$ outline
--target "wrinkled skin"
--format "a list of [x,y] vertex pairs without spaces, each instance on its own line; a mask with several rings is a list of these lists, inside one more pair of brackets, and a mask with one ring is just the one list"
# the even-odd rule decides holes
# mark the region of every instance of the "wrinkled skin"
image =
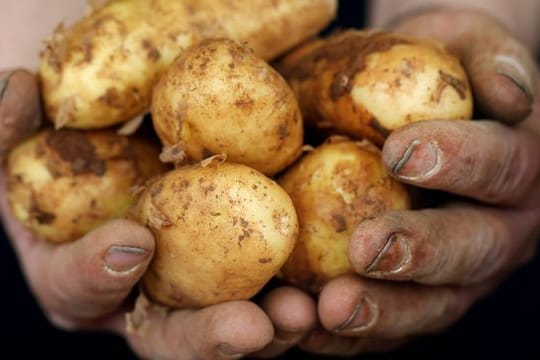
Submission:
[[433,37],[447,43],[461,58],[470,76],[476,101],[485,117],[478,121],[456,122],[442,120],[421,122],[403,127],[390,135],[383,146],[383,162],[398,180],[423,188],[440,190],[460,196],[438,207],[412,211],[396,211],[362,222],[352,236],[349,247],[349,259],[358,275],[348,275],[329,282],[319,294],[317,306],[320,327],[299,344],[304,350],[318,354],[347,355],[391,350],[409,341],[412,337],[439,331],[452,325],[477,301],[491,292],[514,270],[524,264],[534,256],[540,229],[540,123],[540,99],[536,92],[537,74],[532,59],[525,48],[494,22],[480,14],[455,10],[434,10],[403,18],[394,24],[396,30],[417,36]]
[[[149,230],[129,220],[113,220],[72,242],[54,245],[37,236],[27,229],[12,216],[6,197],[6,175],[4,169],[0,169],[0,216],[17,255],[27,282],[46,316],[53,325],[68,331],[87,330],[97,330],[117,333],[124,337],[133,351],[139,356],[145,358],[176,359],[229,359],[260,351],[277,354],[291,347],[288,330],[298,331],[302,334],[313,328],[317,310],[309,297],[293,287],[280,287],[270,292],[256,304],[251,301],[233,301],[204,308],[200,310],[187,310],[164,312],[162,308],[142,305],[146,312],[145,330],[129,331],[126,325],[126,314],[132,311],[134,306],[132,294],[152,258],[155,247],[154,238]],[[20,120],[29,115],[11,102],[1,104],[10,108],[0,108],[0,113],[9,113]],[[13,82],[4,92],[4,97],[10,89],[18,89],[24,85]],[[32,103],[37,100],[27,92],[23,102]],[[40,121],[41,113],[35,113],[31,115]],[[19,142],[20,138],[12,138],[8,141]],[[295,313],[291,318],[289,311]]]
[[[442,329],[451,325],[476,301],[496,286],[514,269],[533,256],[540,217],[538,176],[540,167],[537,159],[540,129],[537,99],[533,106],[524,90],[526,81],[515,87],[513,79],[503,76],[498,79],[503,83],[489,107],[501,109],[524,121],[512,128],[494,122],[502,118],[495,110],[488,121],[460,123],[456,128],[444,121],[416,124],[395,132],[387,141],[383,150],[383,159],[392,170],[412,140],[438,141],[442,162],[428,176],[401,178],[409,183],[424,187],[441,189],[480,201],[474,206],[467,202],[456,202],[442,208],[389,214],[362,224],[351,241],[350,260],[364,277],[348,276],[331,282],[320,292],[318,304],[305,294],[291,287],[278,288],[265,296],[257,306],[251,302],[235,302],[209,307],[202,310],[152,314],[145,338],[124,332],[123,301],[146,267],[153,250],[153,240],[147,231],[131,223],[112,223],[73,243],[57,246],[43,243],[24,230],[11,218],[3,200],[2,217],[19,257],[27,279],[45,312],[54,323],[67,329],[108,329],[123,334],[139,356],[188,359],[201,358],[228,358],[217,353],[217,344],[228,343],[223,349],[246,353],[256,351],[256,356],[274,356],[298,344],[306,351],[322,354],[348,355],[371,351],[384,351],[395,348],[414,336]],[[411,256],[407,266],[395,271],[365,273],[366,266],[388,237],[392,230],[404,234]],[[102,256],[112,244],[144,248],[133,271],[108,272],[103,270]],[[448,33],[461,34],[459,44],[479,44],[475,27],[480,18],[462,16],[457,26],[451,13],[426,15],[450,25]],[[409,23],[409,32],[430,35],[431,24],[423,25],[419,18],[410,18],[402,27]],[[417,170],[430,152],[418,151],[402,169]],[[452,261],[438,263],[438,256],[422,256],[418,249],[452,253]],[[497,34],[498,44],[517,44],[507,35]],[[476,47],[487,59],[494,58],[491,49]],[[516,63],[528,62],[525,49],[521,49]],[[368,280],[365,275],[397,281]],[[534,69],[529,69],[526,76],[532,83]],[[483,23],[480,33],[493,28]],[[450,129],[456,136],[440,136]],[[87,252],[96,241],[101,245]],[[400,326],[393,326],[399,315]],[[357,329],[350,331],[344,323]],[[412,282],[396,282],[405,278]],[[127,263],[122,255],[120,263]]]

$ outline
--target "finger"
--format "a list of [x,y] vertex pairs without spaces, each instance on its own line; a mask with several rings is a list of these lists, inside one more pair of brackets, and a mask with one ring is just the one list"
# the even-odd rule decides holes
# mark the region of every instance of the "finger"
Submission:
[[528,261],[534,254],[535,240],[533,234],[534,220],[539,217],[538,211],[508,211],[490,208],[466,206],[462,204],[446,208],[415,211],[397,211],[387,213],[373,219],[362,222],[354,232],[349,245],[349,261],[357,273],[369,277],[393,280],[411,280],[424,284],[470,284],[484,281]]
[[117,309],[124,301],[147,268],[154,251],[154,242],[151,233],[145,228],[133,222],[125,220],[116,220],[103,225],[74,242],[58,246],[41,246],[25,261],[23,253],[23,263],[30,261],[37,265],[29,268],[29,275],[40,300],[47,311],[55,314],[57,318],[75,319],[80,320],[104,316]]
[[299,346],[303,351],[315,354],[327,356],[350,356],[367,353],[371,353],[386,352],[394,350],[404,345],[408,341],[403,339],[390,339],[368,338],[348,337],[335,334],[322,328],[317,328],[310,336],[301,342]]
[[[0,191],[0,215],[21,263],[24,274],[37,299],[52,323],[63,328],[74,329],[79,327],[90,328],[109,328],[109,321],[115,322],[114,318],[108,319],[104,317],[120,310],[121,306],[148,266],[154,251],[154,242],[152,234],[145,228],[131,221],[117,220],[105,224],[72,243],[62,244],[52,244],[37,237],[14,218],[11,213],[4,191]],[[0,172],[0,189],[5,189],[5,173]]]
[[37,130],[41,122],[41,107],[37,82],[34,76],[25,70],[18,69],[5,72],[0,72],[0,161],[7,151]]
[[471,304],[475,297],[474,290],[462,288],[442,287],[429,287],[408,283],[396,283],[365,279],[354,276],[345,276],[331,281],[323,288],[319,298],[318,312],[321,323],[328,331],[344,336],[357,336],[365,338],[392,339],[402,339],[415,335],[435,332],[447,327],[461,317]]
[[275,289],[265,296],[261,303],[261,307],[269,317],[274,326],[274,337],[271,343],[262,350],[252,356],[263,358],[272,358],[286,351],[296,345],[312,331],[317,326],[317,308],[313,299],[307,294],[296,288],[287,286]]
[[496,21],[480,13],[468,10],[435,9],[431,11],[426,11],[409,18],[405,18],[395,24],[395,30],[421,37],[433,38],[443,41],[460,56],[467,71],[473,89],[476,106],[481,109],[485,116],[511,124],[524,120],[531,110],[534,97],[537,91],[535,81],[537,77],[535,63],[529,51]]
[[444,121],[424,121],[409,125],[397,130],[389,136],[383,147],[382,159],[393,175],[403,182],[426,188],[441,190],[496,204],[524,206],[528,203],[536,203],[540,195],[538,190],[534,192],[540,172],[540,139],[534,134],[521,129],[510,129],[495,122],[485,121]]
[[236,359],[263,348],[273,340],[273,328],[271,322],[261,309],[251,302],[243,301],[233,301],[207,307],[200,310],[180,310],[169,312],[151,305],[143,300],[138,300],[137,309],[130,316],[128,324],[127,339],[135,351],[144,358],[161,359]]
[[0,196],[0,206],[3,220],[12,242],[17,252],[25,276],[37,299],[52,323],[60,327],[72,329],[82,326],[93,327],[99,323],[98,318],[117,311],[145,270],[152,256],[154,248],[153,237],[147,229],[128,220],[116,220],[102,226],[74,242],[60,245],[52,244],[36,237],[12,217],[4,196]]

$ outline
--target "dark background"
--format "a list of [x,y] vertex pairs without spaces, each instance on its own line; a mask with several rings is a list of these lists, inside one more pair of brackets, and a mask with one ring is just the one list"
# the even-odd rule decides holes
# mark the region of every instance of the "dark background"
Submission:
[[[485,299],[477,303],[462,320],[446,332],[434,336],[424,337],[395,352],[381,355],[358,356],[363,359],[392,359],[396,358],[439,359],[474,356],[483,359],[515,358],[520,359],[540,359],[540,350],[537,326],[540,321],[540,293],[537,280],[540,274],[540,259],[537,255],[532,263],[516,272],[495,292]],[[44,358],[69,359],[134,359],[134,356],[122,339],[109,334],[87,333],[68,333],[52,327],[45,319],[29,291],[22,276],[16,259],[3,231],[0,240],[0,273],[4,278],[5,284],[0,296],[1,325],[0,340],[2,354],[0,358],[30,358],[38,355]],[[361,27],[364,22],[363,0],[341,0],[339,18],[331,27]],[[286,358],[305,358],[296,350],[292,350]],[[4,354],[17,354],[8,357]]]

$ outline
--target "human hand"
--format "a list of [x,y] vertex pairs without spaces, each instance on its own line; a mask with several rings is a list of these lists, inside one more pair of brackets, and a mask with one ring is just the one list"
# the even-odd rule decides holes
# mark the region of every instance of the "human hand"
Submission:
[[[305,334],[315,326],[316,318],[315,308],[308,296],[293,288],[285,287],[272,290],[261,298],[258,305],[249,301],[234,301],[197,310],[165,311],[160,307],[145,302],[140,296],[137,311],[133,312],[127,328],[126,313],[132,311],[137,291],[137,284],[152,258],[155,240],[147,229],[133,222],[125,220],[111,221],[72,243],[54,244],[44,241],[25,228],[12,216],[6,197],[6,173],[0,168],[0,216],[18,257],[27,282],[40,306],[52,324],[67,331],[92,330],[113,332],[122,336],[137,355],[145,358],[212,359],[236,358],[256,351],[260,357],[274,356],[287,350],[299,340],[298,333]],[[38,89],[34,78],[29,72],[11,72],[10,81],[3,81],[0,103],[0,147],[3,154],[36,130],[41,118]]]
[[[540,233],[540,125],[539,98],[535,97],[537,76],[534,62],[526,49],[495,22],[477,12],[437,9],[402,18],[395,25],[395,30],[442,40],[460,56],[470,76],[476,102],[483,113],[492,120],[472,121],[428,121],[415,123],[394,132],[387,140],[383,149],[383,161],[397,179],[418,187],[445,191],[457,195],[452,201],[437,208],[411,211],[394,211],[366,221],[359,225],[350,242],[349,259],[359,276],[345,276],[329,282],[319,294],[317,309],[321,327],[300,344],[304,350],[321,354],[344,355],[393,349],[415,336],[442,330],[458,320],[473,303],[493,289],[514,270],[534,256],[537,238]],[[524,119],[518,126],[510,127],[498,123],[514,124]]]
[[0,164],[1,164],[8,150],[23,140],[37,130],[41,123],[41,105],[39,99],[37,82],[32,74],[22,69],[16,69],[9,71],[0,71]]

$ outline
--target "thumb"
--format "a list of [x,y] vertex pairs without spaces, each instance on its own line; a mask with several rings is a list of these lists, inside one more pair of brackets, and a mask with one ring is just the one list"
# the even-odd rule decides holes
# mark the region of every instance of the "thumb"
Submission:
[[0,72],[0,161],[7,151],[37,130],[40,125],[42,117],[40,100],[37,82],[34,75],[25,70],[19,69],[8,71]]
[[528,49],[497,21],[480,12],[468,10],[446,9],[436,9],[411,16],[402,18],[393,24],[393,30],[419,37],[425,37],[435,39],[443,42],[460,57],[469,76],[474,95],[476,105],[483,115],[505,123],[512,124],[522,121],[530,114],[536,91],[535,85],[537,76],[535,63]]
[[[154,252],[154,237],[148,229],[134,222],[126,220],[114,220],[102,225],[73,242],[54,244],[38,237],[14,218],[5,195],[5,175],[0,170],[0,217],[15,249],[27,281],[44,311],[52,323],[63,328],[101,328],[106,323],[99,323],[119,310],[149,265]],[[123,324],[123,318],[116,323]]]

